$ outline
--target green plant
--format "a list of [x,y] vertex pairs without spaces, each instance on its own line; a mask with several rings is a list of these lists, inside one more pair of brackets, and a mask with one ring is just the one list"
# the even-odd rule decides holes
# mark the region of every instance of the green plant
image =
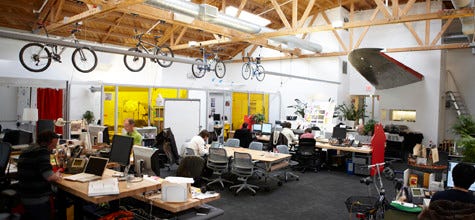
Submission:
[[369,135],[371,131],[371,134],[374,134],[374,128],[375,124],[376,124],[379,122],[372,119],[371,119],[367,121],[364,126],[364,133],[365,135]]
[[462,155],[463,153],[463,161],[466,162],[474,163],[475,161],[475,138],[474,138],[470,136],[465,136],[467,137],[462,138],[458,143],[459,146],[463,146]]
[[453,132],[459,135],[463,138],[468,136],[472,136],[475,135],[475,122],[471,116],[466,116],[462,115],[458,117],[456,123],[452,126]]
[[302,117],[303,119],[305,116],[305,112],[307,105],[307,104],[303,102],[298,99],[295,99],[296,105],[286,106],[289,108],[294,108],[295,110],[294,114],[295,114]]
[[89,125],[90,124],[94,121],[94,114],[93,112],[88,110],[89,111],[87,111],[82,115],[83,119],[85,119]]
[[265,121],[265,117],[262,113],[258,113],[253,115],[252,116],[252,120],[254,124],[258,124],[263,122]]
[[339,105],[334,109],[340,113],[338,114],[342,116],[347,120],[351,120],[356,121],[361,118],[364,118],[365,107],[364,105],[357,108],[355,107],[354,103],[350,103],[352,104],[348,106],[346,103],[342,103],[344,104]]

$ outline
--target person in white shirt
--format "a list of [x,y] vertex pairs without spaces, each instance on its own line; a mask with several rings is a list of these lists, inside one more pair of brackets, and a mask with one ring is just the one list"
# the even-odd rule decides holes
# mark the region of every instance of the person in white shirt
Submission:
[[206,145],[208,137],[209,137],[209,132],[206,130],[202,130],[198,135],[192,138],[190,142],[188,147],[194,150],[196,156],[197,155],[203,156],[207,154],[208,154],[208,149]]
[[298,140],[298,135],[297,137],[291,129],[290,130],[291,124],[290,122],[284,122],[281,124],[283,128],[281,132],[287,139],[288,140],[288,144],[289,146],[294,143]]

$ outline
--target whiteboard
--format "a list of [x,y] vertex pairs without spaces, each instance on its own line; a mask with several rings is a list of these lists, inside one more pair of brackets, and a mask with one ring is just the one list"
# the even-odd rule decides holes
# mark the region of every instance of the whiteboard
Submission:
[[174,135],[177,147],[179,155],[182,151],[181,147],[186,141],[199,134],[200,130],[200,99],[165,99],[164,104],[164,128],[170,128]]

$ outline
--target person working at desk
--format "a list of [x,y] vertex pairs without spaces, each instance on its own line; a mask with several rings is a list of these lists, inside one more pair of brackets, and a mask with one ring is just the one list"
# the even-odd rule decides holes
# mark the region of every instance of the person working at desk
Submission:
[[312,132],[312,128],[307,128],[303,131],[305,132],[300,136],[300,139],[307,138],[312,139],[314,138],[314,134]]
[[61,180],[60,174],[53,172],[50,160],[51,151],[56,148],[59,136],[52,131],[44,131],[38,134],[36,143],[30,146],[22,152],[19,158],[18,165],[19,193],[25,209],[24,219],[50,219],[50,205],[49,200],[52,193],[51,182],[57,182]]
[[291,123],[289,122],[284,122],[281,124],[283,128],[281,132],[287,139],[288,140],[288,144],[289,146],[294,143],[298,140],[298,138],[291,129]]
[[134,145],[141,145],[142,143],[142,137],[140,133],[134,128],[135,124],[135,122],[133,119],[129,118],[127,119],[125,119],[124,124],[125,133],[122,134],[125,135],[135,138],[134,139]]
[[447,190],[438,192],[433,195],[431,199],[431,203],[438,200],[448,200],[453,202],[457,201],[465,203],[470,203],[475,204],[475,198],[472,192],[469,192],[469,188],[475,181],[475,167],[471,165],[463,163],[459,163],[454,167],[452,172],[452,176],[454,183],[454,188]]
[[198,135],[192,138],[190,142],[188,147],[194,150],[196,156],[197,155],[203,156],[207,154],[208,154],[208,149],[206,145],[207,140],[209,136],[209,132],[206,130],[202,130]]
[[253,139],[252,136],[252,135],[248,128],[248,123],[244,122],[241,128],[236,130],[234,135],[233,137],[240,140],[240,146],[244,148],[248,148]]

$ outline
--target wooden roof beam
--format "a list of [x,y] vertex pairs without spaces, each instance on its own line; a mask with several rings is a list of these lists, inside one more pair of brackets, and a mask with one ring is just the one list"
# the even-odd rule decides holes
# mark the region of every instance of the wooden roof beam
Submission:
[[[33,32],[37,32],[40,27],[40,24],[43,24],[46,20],[46,19],[50,14],[51,10],[55,4],[56,2],[56,0],[50,0],[45,3],[44,8],[42,5],[42,9],[37,16],[37,18],[33,25],[32,30]],[[35,9],[34,12],[36,12]]]
[[[300,20],[296,28],[302,28],[305,23],[305,22],[310,14],[315,3],[315,0],[310,0],[301,18],[300,19]],[[310,23],[312,23],[311,21]]]
[[235,16],[235,17],[239,17],[243,9],[247,2],[247,0],[242,0],[237,12]]
[[[331,31],[333,32],[333,34],[339,43],[341,47],[342,47],[344,51],[348,51],[348,49],[339,35],[335,29]],[[326,11],[322,11],[321,13],[323,17],[327,24],[331,24],[331,23],[328,17],[325,12]]]
[[187,31],[188,27],[183,27],[183,28],[180,33],[176,39],[176,42],[175,40],[174,45],[177,45],[181,40],[184,35],[185,32]]
[[293,0],[292,5],[292,28],[297,28],[298,24],[297,22],[298,22],[297,18],[298,14],[298,0]]
[[115,25],[110,26],[108,30],[107,31],[106,35],[101,39],[101,43],[103,43],[107,40],[110,35],[110,34],[116,27],[120,25],[121,21],[122,21],[126,14],[124,12],[120,17],[115,20]]
[[290,29],[292,28],[286,17],[276,0],[270,0],[272,3],[275,9],[281,20],[282,21],[286,28]]

